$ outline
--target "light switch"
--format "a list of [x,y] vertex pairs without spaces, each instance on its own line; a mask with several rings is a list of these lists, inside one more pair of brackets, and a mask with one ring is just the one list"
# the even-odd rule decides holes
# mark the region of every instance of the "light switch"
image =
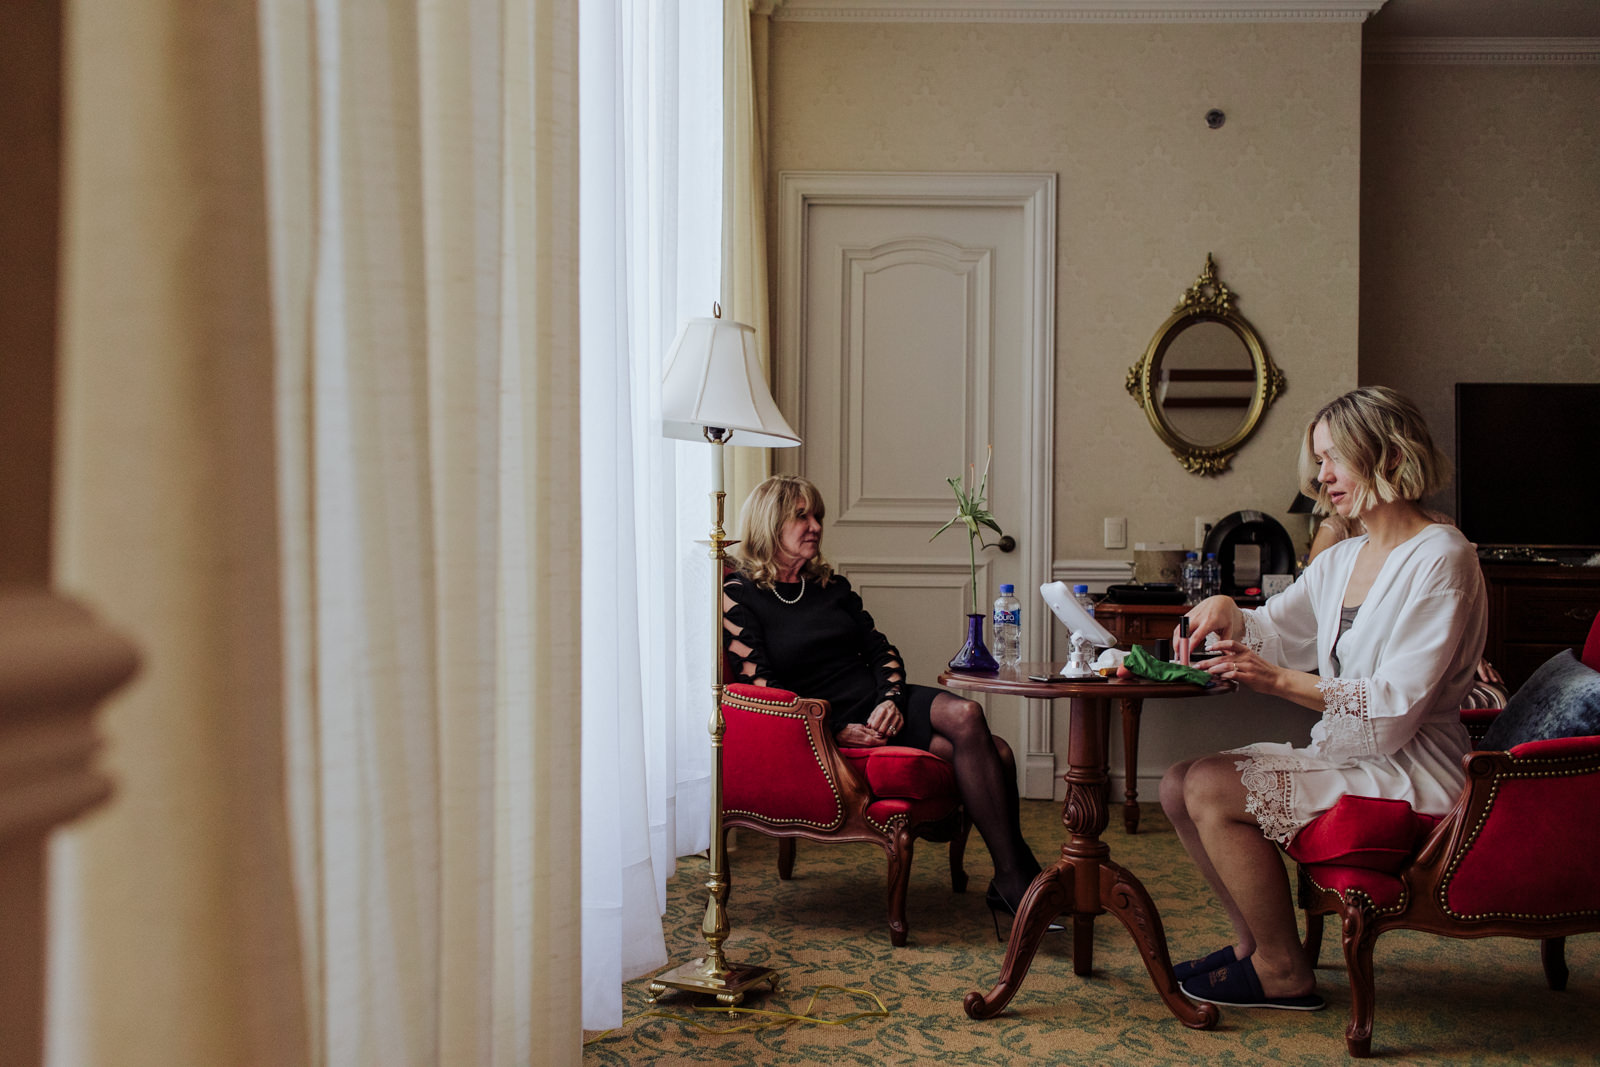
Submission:
[[1125,548],[1127,544],[1126,517],[1108,518],[1104,518],[1104,548]]

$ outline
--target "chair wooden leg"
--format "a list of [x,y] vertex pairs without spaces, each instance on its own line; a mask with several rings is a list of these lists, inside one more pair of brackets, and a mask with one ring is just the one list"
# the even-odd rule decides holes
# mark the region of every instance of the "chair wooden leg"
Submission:
[[1351,1015],[1346,1034],[1347,1051],[1353,1057],[1366,1057],[1370,1055],[1375,1003],[1375,992],[1372,962],[1373,948],[1376,935],[1371,926],[1371,917],[1363,907],[1346,904],[1342,916],[1342,937],[1351,995]]
[[1555,991],[1566,990],[1569,974],[1564,955],[1565,937],[1541,939],[1540,948],[1541,960],[1549,988]]
[[784,837],[779,839],[778,858],[778,872],[780,880],[788,880],[792,878],[796,846],[796,839],[792,837]]
[[887,889],[891,942],[895,947],[905,946],[907,939],[906,900],[908,889],[914,840],[910,831],[905,825],[901,824],[893,827],[890,835],[884,844],[888,864]]
[[949,856],[952,890],[957,893],[965,893],[968,882],[968,876],[964,868],[964,854],[971,826],[971,822],[964,809],[957,814],[958,824],[949,844]]

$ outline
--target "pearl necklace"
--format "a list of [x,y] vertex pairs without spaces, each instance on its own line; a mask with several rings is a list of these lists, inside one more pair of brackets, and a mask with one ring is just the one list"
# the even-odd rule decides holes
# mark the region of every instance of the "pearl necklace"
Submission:
[[791,605],[796,603],[803,597],[806,586],[806,578],[803,574],[800,581],[800,590],[792,600],[784,598],[776,589],[776,583],[774,584],[773,589],[774,596],[783,603]]

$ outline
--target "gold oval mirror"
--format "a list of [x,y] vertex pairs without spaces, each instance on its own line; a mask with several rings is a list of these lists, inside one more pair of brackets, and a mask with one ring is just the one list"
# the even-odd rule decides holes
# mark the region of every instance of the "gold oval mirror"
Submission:
[[1218,279],[1212,257],[1208,254],[1202,274],[1153,338],[1142,359],[1129,370],[1125,387],[1145,410],[1154,430],[1186,470],[1206,476],[1226,470],[1236,452],[1256,430],[1267,408],[1285,388],[1285,378],[1267,354],[1252,326],[1233,306],[1234,294]]

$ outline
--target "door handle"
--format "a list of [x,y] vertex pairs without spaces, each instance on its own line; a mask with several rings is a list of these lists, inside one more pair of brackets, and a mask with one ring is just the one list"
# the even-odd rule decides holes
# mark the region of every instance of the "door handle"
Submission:
[[1009,553],[1015,550],[1017,543],[1015,539],[1010,535],[1003,535],[997,544],[997,546],[1002,553]]

